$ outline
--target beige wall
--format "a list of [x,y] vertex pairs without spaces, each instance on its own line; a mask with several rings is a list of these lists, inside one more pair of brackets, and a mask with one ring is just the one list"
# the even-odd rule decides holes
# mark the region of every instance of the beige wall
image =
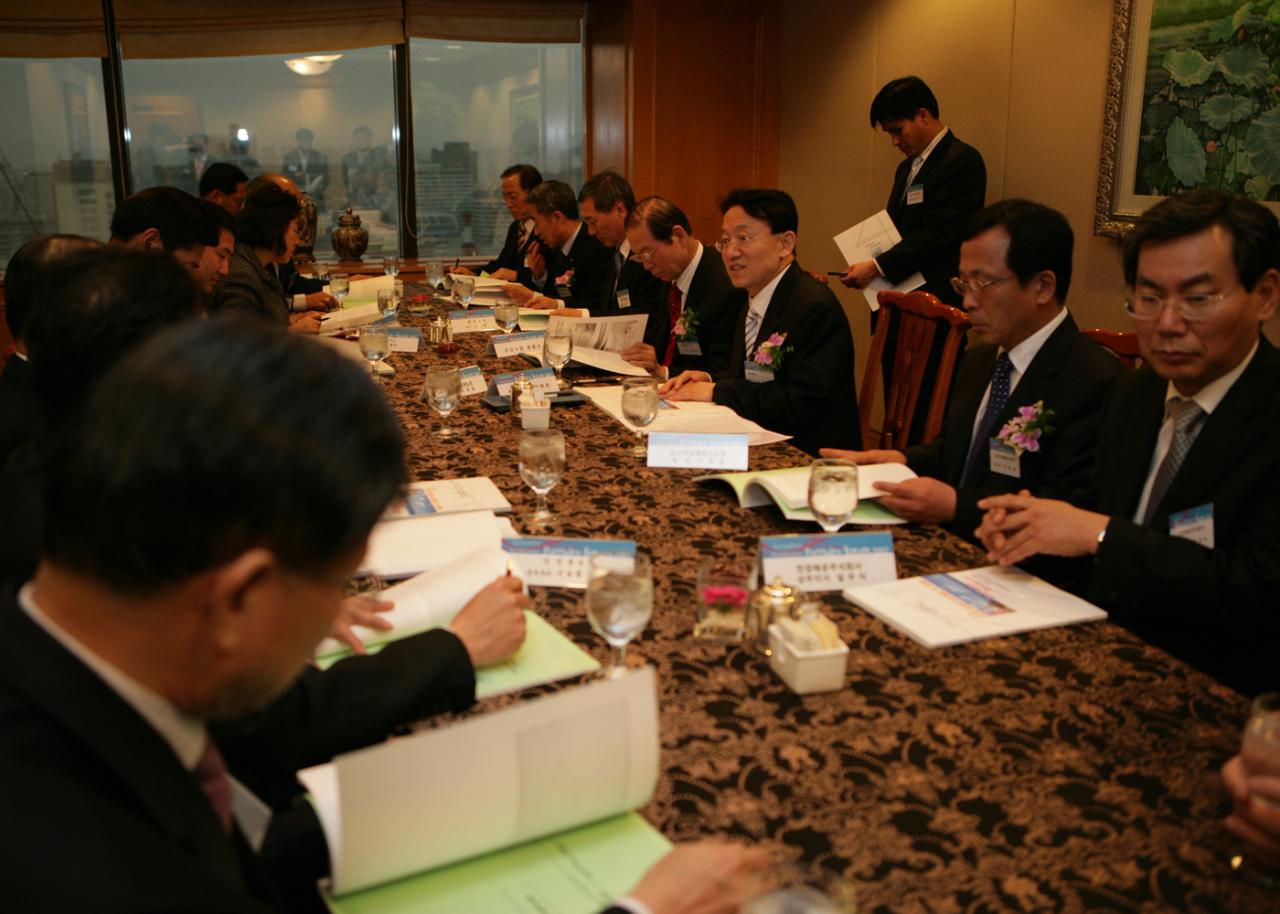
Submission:
[[[914,73],[924,79],[938,96],[942,121],[982,152],[988,169],[987,202],[1021,195],[1061,209],[1076,231],[1075,270],[1068,302],[1079,325],[1130,329],[1120,306],[1123,283],[1115,240],[1092,235],[1113,0],[986,0],[961,4],[955,0],[878,0],[854,5],[845,0],[813,0],[783,6],[782,91],[780,186],[795,195],[801,216],[801,256],[806,268],[824,271],[844,266],[830,237],[885,205],[899,156],[882,133],[870,129],[867,111],[875,91],[891,78]],[[855,330],[860,377],[868,342],[869,315],[860,295],[837,287]]]

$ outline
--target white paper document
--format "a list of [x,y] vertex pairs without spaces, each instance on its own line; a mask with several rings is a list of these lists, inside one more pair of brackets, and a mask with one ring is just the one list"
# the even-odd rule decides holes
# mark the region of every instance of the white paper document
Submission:
[[[602,370],[614,374],[637,377],[648,377],[649,373],[644,369],[625,361],[617,352],[578,346],[574,345],[570,362]],[[541,365],[545,365],[542,351],[529,354]]]
[[977,569],[917,577],[845,590],[843,596],[926,647],[941,647],[1044,628],[1106,619],[1105,611],[1016,567],[989,566]]
[[470,477],[454,479],[422,481],[410,484],[404,498],[393,501],[384,514],[383,519],[402,518],[425,515],[455,513],[487,510],[500,513],[512,511],[512,506],[488,477]]
[[393,290],[396,277],[386,275],[372,277],[352,278],[349,284],[349,289],[346,302],[376,302],[378,291]]
[[579,348],[620,352],[643,340],[648,315],[644,314],[595,317],[572,317],[552,315],[548,321],[548,335],[566,334],[571,336],[576,357]]
[[379,321],[382,317],[380,309],[376,301],[369,304],[361,304],[329,312],[321,316],[320,335],[329,335]]
[[[840,233],[833,239],[848,265],[875,258],[902,241],[901,236],[886,210],[882,211]],[[863,289],[863,293],[872,311],[879,310],[877,292],[884,290],[906,292],[922,286],[925,281],[921,273],[916,272],[895,286],[879,276]]]
[[331,856],[333,894],[339,895],[626,812],[646,803],[657,784],[659,753],[655,676],[648,666],[615,679],[606,679],[339,757],[333,763],[300,771],[324,828]]
[[403,578],[439,567],[482,549],[501,550],[501,530],[492,511],[470,512],[429,515],[380,521],[373,528],[361,566],[362,571],[374,573],[385,579]]
[[721,434],[747,434],[749,447],[789,440],[790,436],[774,432],[736,414],[732,409],[719,404],[687,401],[673,402],[662,408],[654,422],[643,430],[624,418],[621,408],[622,386],[582,387],[575,389],[633,432],[655,432]]
[[[797,467],[784,471],[768,471],[760,475],[760,479],[746,486],[743,493],[743,507],[755,507],[767,505],[772,500],[791,508],[807,507],[810,467]],[[872,500],[886,494],[874,488],[874,482],[901,482],[917,476],[906,464],[894,463],[862,465],[858,467],[858,497],[860,501]]]

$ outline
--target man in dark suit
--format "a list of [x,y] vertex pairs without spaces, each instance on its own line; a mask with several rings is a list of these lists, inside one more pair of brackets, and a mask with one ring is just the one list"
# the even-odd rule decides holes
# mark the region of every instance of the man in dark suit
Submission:
[[714,377],[729,372],[735,325],[747,302],[747,293],[731,284],[718,250],[705,248],[693,235],[689,219],[673,202],[653,195],[638,202],[627,223],[627,236],[635,259],[662,284],[659,298],[665,307],[661,324],[666,336],[659,336],[656,346],[643,342],[621,353],[624,359],[646,369],[663,381],[689,370],[703,371]]
[[327,156],[313,148],[314,134],[310,129],[304,127],[297,130],[295,135],[296,147],[283,155],[283,171],[302,191],[310,195],[315,202],[317,210],[324,210],[324,193],[329,183]]
[[[0,607],[0,774],[9,792],[5,825],[26,837],[0,864],[5,899],[14,910],[190,911],[263,911],[295,909],[252,852],[232,803],[241,789],[228,777],[222,728],[211,729],[208,720],[243,716],[284,690],[335,618],[345,579],[357,565],[370,529],[404,480],[403,443],[395,418],[366,376],[329,350],[260,328],[188,322],[145,343],[106,374],[52,453],[44,555],[34,581]],[[650,872],[634,894],[657,914],[673,909],[663,901],[722,887],[738,892],[768,857],[740,848],[700,848]],[[306,741],[308,705],[280,717]],[[305,475],[290,472],[300,454],[333,456]],[[77,879],[62,878],[65,859],[77,860]],[[185,511],[198,511],[201,523],[182,523]]]
[[509,296],[523,306],[551,310],[562,308],[590,309],[599,302],[612,253],[587,231],[580,219],[577,201],[572,189],[564,181],[543,181],[529,193],[527,198],[534,220],[538,239],[528,249],[530,279],[528,286],[510,283],[505,287]]
[[[1006,200],[988,207],[970,220],[964,232],[956,283],[981,344],[967,352],[958,370],[941,434],[934,441],[900,450],[875,450],[855,453],[825,452],[826,456],[845,456],[861,463],[905,462],[921,477],[895,484],[881,483],[883,505],[908,520],[921,523],[943,523],[970,538],[982,517],[976,503],[987,495],[1028,490],[1041,494],[1064,495],[1087,484],[1093,463],[1099,409],[1114,380],[1123,373],[1122,365],[1081,333],[1065,307],[1072,271],[1073,234],[1066,218],[1051,208],[1024,200]],[[1038,410],[1048,427],[1029,448],[1004,429],[1027,410]]]
[[[513,219],[507,231],[503,245],[498,255],[483,266],[482,271],[495,278],[510,282],[524,281],[529,278],[529,271],[525,264],[525,257],[536,238],[533,214],[528,202],[528,193],[542,182],[542,177],[537,168],[528,164],[516,164],[504,169],[501,175],[502,199]],[[450,271],[462,275],[474,275],[473,271],[464,266],[459,266]]]
[[370,127],[362,125],[353,130],[353,149],[343,156],[341,164],[342,177],[348,206],[359,208],[379,208],[385,189],[385,181],[389,171],[385,148],[373,145]]
[[210,165],[203,173],[199,182],[199,196],[221,207],[233,216],[238,216],[242,209],[249,179],[242,169],[230,163],[221,162]]
[[748,304],[736,322],[729,371],[715,378],[705,371],[686,371],[664,384],[661,392],[671,400],[714,401],[773,431],[793,436],[793,444],[812,455],[822,447],[859,447],[861,434],[854,378],[854,353],[849,325],[835,294],[795,265],[798,221],[794,200],[783,191],[770,189],[737,189],[722,200],[722,235],[719,248],[732,284],[748,292]]
[[[982,208],[986,186],[986,169],[980,152],[957,138],[939,119],[939,105],[932,91],[918,76],[898,78],[885,85],[873,100],[870,110],[871,127],[879,126],[905,158],[898,166],[886,209],[903,240],[875,258],[850,265],[841,283],[859,289],[880,276],[895,285],[919,271],[925,278],[923,290],[958,308],[961,298],[950,286],[950,279],[956,274],[962,230],[969,217]],[[911,439],[919,440],[941,356],[942,341],[939,337],[931,351],[919,404],[911,428]],[[882,363],[886,388],[890,380],[896,348],[897,331],[896,322],[890,326]],[[881,315],[873,314],[873,330]]]
[[1037,553],[1086,558],[1087,596],[1136,633],[1247,694],[1274,688],[1280,624],[1276,595],[1280,590],[1280,355],[1259,330],[1280,304],[1280,225],[1272,212],[1252,200],[1215,190],[1200,190],[1162,201],[1143,215],[1124,243],[1124,270],[1131,290],[1126,306],[1133,319],[1145,366],[1119,381],[1102,416],[1096,468],[1090,493],[1075,504],[1020,495],[995,496],[980,503],[988,512],[978,533],[994,560],[1010,565]]

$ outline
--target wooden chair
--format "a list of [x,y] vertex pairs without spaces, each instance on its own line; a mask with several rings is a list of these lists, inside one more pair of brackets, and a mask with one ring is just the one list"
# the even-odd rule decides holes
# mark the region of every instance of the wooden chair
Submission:
[[1135,369],[1141,359],[1141,355],[1136,335],[1132,332],[1124,332],[1105,329],[1087,329],[1082,332],[1096,343],[1114,355],[1130,370]]
[[881,308],[891,309],[899,314],[899,327],[893,369],[885,397],[884,419],[878,442],[873,444],[868,424],[882,370],[881,363],[890,320],[881,318],[874,334],[859,396],[864,448],[900,449],[914,442],[907,440],[933,342],[938,331],[945,327],[946,336],[933,392],[929,404],[922,441],[927,442],[936,437],[940,430],[961,340],[970,323],[962,310],[944,304],[932,294],[919,291],[904,293],[883,290],[877,295]]

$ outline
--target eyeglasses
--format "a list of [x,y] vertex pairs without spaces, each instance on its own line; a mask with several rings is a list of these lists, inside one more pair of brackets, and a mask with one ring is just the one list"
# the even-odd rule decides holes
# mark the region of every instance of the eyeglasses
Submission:
[[655,253],[654,249],[650,248],[643,250],[633,250],[630,255],[631,259],[643,263],[647,263],[651,261]]
[[762,233],[755,235],[749,235],[745,233],[740,233],[733,236],[723,235],[715,245],[716,250],[723,253],[731,247],[743,247],[766,234]]
[[1136,320],[1148,321],[1158,319],[1167,305],[1171,305],[1176,313],[1183,319],[1189,321],[1197,321],[1207,319],[1223,300],[1240,286],[1236,285],[1224,291],[1213,293],[1193,293],[1188,295],[1168,297],[1149,292],[1131,292],[1124,300],[1124,310]]
[[949,282],[956,293],[962,297],[967,293],[971,293],[976,296],[991,286],[1016,277],[1012,274],[990,279],[968,280],[958,276],[950,278]]

